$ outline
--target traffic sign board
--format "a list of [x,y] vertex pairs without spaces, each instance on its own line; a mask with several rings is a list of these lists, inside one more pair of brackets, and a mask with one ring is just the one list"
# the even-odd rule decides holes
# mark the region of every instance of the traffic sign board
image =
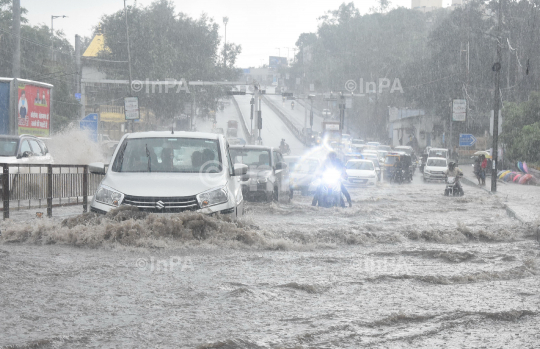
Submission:
[[80,121],[80,129],[88,132],[89,136],[92,141],[97,142],[98,140],[98,114],[96,113],[91,113],[93,114],[89,114]]
[[476,142],[477,141],[473,134],[460,134],[459,141],[459,146],[462,147],[468,147],[473,146]]

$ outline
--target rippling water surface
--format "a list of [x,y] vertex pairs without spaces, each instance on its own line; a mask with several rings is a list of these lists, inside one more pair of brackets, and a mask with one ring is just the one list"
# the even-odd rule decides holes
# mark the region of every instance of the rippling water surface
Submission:
[[167,216],[146,216],[127,211],[105,218],[89,214],[65,221],[44,221],[25,224],[3,222],[0,249],[0,346],[12,348],[138,347],[143,348],[350,348],[367,347],[380,348],[493,347],[534,348],[539,344],[540,252],[535,237],[537,226],[522,224],[508,217],[497,199],[478,189],[467,187],[464,198],[447,198],[442,195],[443,186],[422,184],[418,182],[401,186],[383,185],[377,188],[351,188],[354,208],[338,209],[319,209],[310,206],[310,198],[296,197],[291,204],[250,203],[245,218],[238,223],[194,214]]

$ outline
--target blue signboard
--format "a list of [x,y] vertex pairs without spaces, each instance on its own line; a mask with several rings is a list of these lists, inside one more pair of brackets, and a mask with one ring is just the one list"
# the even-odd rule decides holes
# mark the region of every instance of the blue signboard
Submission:
[[476,138],[471,134],[460,134],[459,141],[459,146],[462,147],[468,147],[473,146],[476,142]]
[[80,121],[80,129],[86,131],[89,135],[92,141],[97,142],[98,142],[98,114],[96,113],[91,113],[93,114],[89,114],[84,118]]
[[10,83],[6,82],[0,82],[0,134],[10,134],[9,125],[9,105],[10,87]]
[[81,93],[75,93],[74,95],[76,99],[80,101],[81,99]]
[[249,68],[247,69],[243,69],[243,73],[246,74],[250,74],[250,69]]

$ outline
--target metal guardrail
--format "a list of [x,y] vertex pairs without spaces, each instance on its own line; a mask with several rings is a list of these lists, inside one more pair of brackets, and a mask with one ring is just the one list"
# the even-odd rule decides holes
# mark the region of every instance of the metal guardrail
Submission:
[[84,212],[88,212],[88,196],[96,191],[104,175],[93,174],[88,172],[88,165],[65,165],[43,164],[10,164],[2,163],[1,182],[3,219],[9,218],[10,207],[12,203],[16,204],[18,211],[22,208],[43,207],[46,201],[47,216],[52,217],[52,206],[60,206],[82,204]]
[[286,117],[284,113],[279,110],[276,106],[263,95],[262,94],[262,99],[273,112],[276,113],[289,129],[295,136],[297,139],[305,145],[307,145],[306,139],[304,135],[296,128],[290,120]]
[[232,96],[233,103],[234,105],[241,122],[242,127],[245,135],[247,139],[246,140],[248,144],[252,144],[251,134],[247,127],[243,114],[240,109],[238,103],[235,98],[236,97]]

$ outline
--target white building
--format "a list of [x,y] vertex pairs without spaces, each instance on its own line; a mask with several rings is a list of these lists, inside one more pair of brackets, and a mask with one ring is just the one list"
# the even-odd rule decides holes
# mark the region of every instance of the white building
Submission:
[[411,0],[411,9],[421,10],[419,11],[427,12],[442,8],[443,6],[442,0]]

